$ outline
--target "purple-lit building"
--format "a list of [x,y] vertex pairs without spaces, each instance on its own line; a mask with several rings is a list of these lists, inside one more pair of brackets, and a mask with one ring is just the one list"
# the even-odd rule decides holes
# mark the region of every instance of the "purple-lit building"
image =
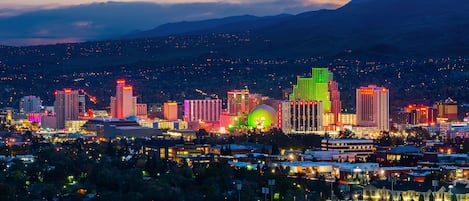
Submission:
[[219,99],[207,99],[203,100],[185,100],[184,103],[184,120],[188,122],[196,122],[200,121],[207,122],[219,122],[222,109],[222,101]]

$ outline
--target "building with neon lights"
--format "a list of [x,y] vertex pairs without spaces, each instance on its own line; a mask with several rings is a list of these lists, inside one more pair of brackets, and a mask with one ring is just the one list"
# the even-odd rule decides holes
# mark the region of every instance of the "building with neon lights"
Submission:
[[410,104],[408,105],[401,110],[403,111],[398,112],[397,122],[402,124],[419,125],[435,125],[437,122],[437,111],[435,108],[423,105]]
[[24,97],[20,99],[19,106],[19,112],[22,113],[26,113],[24,114],[30,113],[32,112],[37,113],[41,112],[42,101],[39,97],[35,96],[24,96]]
[[356,89],[356,103],[357,123],[359,126],[370,127],[376,127],[380,130],[389,130],[389,93],[388,89],[374,85],[369,85],[369,86]]
[[230,90],[227,92],[228,106],[227,104],[228,112],[231,115],[238,115],[238,113],[242,113],[246,114],[250,112],[250,106],[249,99],[250,95],[248,89],[244,89],[240,90]]
[[54,110],[56,114],[56,127],[57,129],[61,129],[65,128],[65,122],[71,120],[78,120],[79,118],[79,94],[78,90],[73,90],[69,88],[64,88],[66,89],[55,91],[55,95]]
[[309,101],[293,100],[291,101],[286,101],[280,104],[278,110],[278,127],[282,129],[284,133],[289,134],[309,134],[316,133],[319,131],[323,131],[323,107],[321,101]]
[[332,80],[329,82],[328,88],[330,96],[330,100],[331,104],[330,113],[334,115],[334,119],[333,122],[336,126],[337,125],[341,123],[340,118],[342,107],[340,97],[340,93],[338,89],[338,84],[336,81]]
[[271,128],[273,128],[277,126],[278,119],[277,116],[277,111],[269,105],[263,104],[256,107],[249,113],[248,118],[248,122],[247,122],[249,127],[261,130],[267,130]]
[[331,93],[329,90],[329,82],[333,80],[333,74],[326,68],[312,68],[312,77],[297,77],[297,84],[293,88],[293,92],[288,99],[293,100],[322,101],[323,111],[325,113],[331,112],[331,99],[330,97]]
[[437,118],[444,120],[451,121],[457,121],[458,119],[458,107],[457,102],[451,99],[452,98],[448,98],[444,101],[440,101],[435,103],[434,106],[437,110]]
[[147,104],[139,103],[137,103],[136,106],[136,116],[141,119],[146,119],[148,117],[147,112]]
[[117,80],[116,84],[116,95],[110,97],[110,99],[111,117],[116,118],[120,118],[122,119],[129,116],[136,115],[137,105],[137,99],[134,95],[133,97],[133,87],[130,85],[126,85],[125,80]]
[[178,106],[177,102],[165,102],[164,104],[163,111],[164,115],[164,119],[168,121],[177,121],[178,119]]
[[184,120],[188,122],[218,122],[220,121],[220,117],[222,110],[222,101],[219,99],[206,99],[204,100],[185,100],[184,103]]

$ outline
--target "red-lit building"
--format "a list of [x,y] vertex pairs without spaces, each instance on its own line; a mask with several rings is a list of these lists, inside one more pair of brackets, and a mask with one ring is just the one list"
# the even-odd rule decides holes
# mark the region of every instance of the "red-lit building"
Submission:
[[378,87],[374,85],[369,85],[369,86],[356,89],[356,101],[357,119],[357,123],[359,126],[370,127],[376,127],[381,130],[389,130],[389,90],[383,87]]
[[339,116],[341,113],[341,108],[340,93],[338,89],[338,84],[336,81],[332,80],[333,81],[329,81],[329,90],[330,94],[331,108],[330,112],[334,115],[334,124],[337,125],[340,123],[339,120]]
[[125,118],[129,116],[133,116],[136,115],[136,111],[137,109],[136,107],[137,101],[135,96],[133,96],[133,87],[130,85],[126,85],[126,84],[125,80],[117,80],[116,84],[116,94],[115,96],[111,96],[110,101],[111,113],[111,117],[116,118]]
[[404,110],[399,113],[401,121],[399,123],[415,125],[432,125],[436,124],[437,120],[437,111],[435,108],[423,105],[409,104],[409,105],[403,108],[403,109]]

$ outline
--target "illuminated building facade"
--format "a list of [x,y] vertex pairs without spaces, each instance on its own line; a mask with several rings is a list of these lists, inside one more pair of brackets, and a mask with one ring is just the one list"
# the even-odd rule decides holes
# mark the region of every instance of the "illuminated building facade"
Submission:
[[184,120],[188,122],[197,122],[201,121],[206,122],[219,122],[220,120],[220,116],[222,109],[222,101],[219,99],[207,99],[203,100],[185,100],[184,103]]
[[339,118],[339,122],[340,122],[344,125],[357,125],[357,121],[356,114],[349,114],[344,113],[340,114]]
[[227,92],[228,104],[228,111],[230,115],[237,115],[238,113],[242,113],[246,114],[250,112],[250,110],[249,105],[250,107],[249,100],[250,96],[249,91],[248,89],[244,89],[240,90],[231,90]]
[[338,84],[336,81],[332,80],[329,82],[328,90],[329,88],[331,106],[330,111],[334,116],[334,121],[333,121],[336,125],[340,124],[340,120],[341,108],[342,107],[340,97],[340,93],[338,89]]
[[61,129],[65,128],[65,122],[71,120],[78,120],[79,116],[79,94],[78,90],[74,90],[67,88],[66,89],[60,90],[55,91],[55,95],[54,110],[56,114],[56,127],[57,129]]
[[177,121],[178,117],[178,107],[177,102],[166,102],[165,104],[164,102],[164,106],[163,110],[164,114],[164,119],[168,121]]
[[277,115],[277,111],[275,109],[268,105],[262,104],[254,108],[248,116],[248,126],[252,128],[263,130],[267,130],[271,128],[276,127],[276,125],[278,121]]
[[404,110],[399,112],[398,113],[398,118],[397,116],[398,123],[404,124],[419,125],[435,125],[437,121],[437,112],[435,108],[430,107],[422,105],[410,104],[402,109]]
[[364,159],[373,153],[374,144],[373,140],[361,139],[323,139],[321,142],[321,149],[324,150],[328,150],[339,151],[339,153],[351,153],[356,154],[357,158],[362,159]]
[[42,101],[39,97],[35,96],[24,96],[24,97],[20,99],[19,105],[20,113],[25,113],[25,114],[33,112],[37,113],[41,112]]
[[128,116],[136,115],[137,103],[136,98],[133,94],[133,87],[130,85],[126,85],[125,80],[117,80],[116,85],[117,83],[116,90],[116,96],[110,98],[111,116],[111,117],[116,118],[124,118]]
[[141,119],[146,119],[147,117],[147,104],[145,104],[137,103],[136,106],[136,116]]
[[297,133],[313,133],[323,130],[323,109],[321,101],[308,101],[295,100],[291,101],[285,101],[279,105],[279,111],[278,124],[277,122],[278,127],[282,129],[284,133],[288,134]]
[[436,107],[437,113],[437,118],[446,120],[451,121],[457,121],[458,119],[458,107],[457,102],[451,99],[452,98],[448,98],[444,101],[440,101],[434,104],[435,109]]
[[389,130],[389,90],[383,87],[378,87],[374,85],[370,85],[367,87],[361,87],[356,90],[356,101],[357,119],[357,123],[359,126],[370,127],[376,127],[381,130]]
[[297,84],[293,88],[293,92],[290,96],[289,100],[316,100],[322,102],[323,110],[326,113],[331,112],[331,101],[330,96],[331,92],[329,92],[329,82],[333,80],[333,76],[331,72],[329,72],[328,68],[312,68],[312,77],[297,77]]

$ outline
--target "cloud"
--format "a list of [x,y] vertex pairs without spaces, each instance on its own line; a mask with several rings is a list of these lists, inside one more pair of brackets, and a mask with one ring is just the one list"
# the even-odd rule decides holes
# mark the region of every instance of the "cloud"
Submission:
[[[332,5],[339,6],[343,5],[350,0],[286,0],[282,1],[276,0],[116,0],[115,2],[145,2],[161,4],[174,4],[197,3],[212,3],[235,4],[265,4],[280,3],[285,4],[286,2],[307,6],[313,5],[317,6],[324,5],[330,6]],[[0,0],[0,7],[12,9],[16,10],[31,9],[50,9],[59,7],[76,5],[96,3],[102,3],[109,2],[109,0],[59,0],[61,1],[53,0]]]
[[[37,44],[50,42],[96,40],[115,38],[136,30],[148,30],[166,23],[185,21],[193,21],[243,15],[269,16],[288,13],[293,14],[326,8],[330,9],[338,7],[349,0],[226,0],[221,3],[183,3],[181,2],[221,1],[219,0],[164,0],[150,1],[159,3],[171,2],[171,4],[140,3],[126,3],[122,1],[103,3],[84,4],[79,6],[69,6],[52,9],[57,4],[44,0],[27,1],[34,3],[23,8],[28,11],[15,16],[11,14],[22,10],[19,3],[25,3],[26,0],[0,0],[0,27],[5,27],[0,30],[0,44],[12,44],[16,42],[20,45],[28,43]],[[60,0],[64,4],[75,2],[87,3],[91,0]],[[5,7],[6,3],[13,6],[9,8]],[[22,41],[18,38],[27,38],[28,40]],[[44,10],[38,9],[44,4]]]
[[92,25],[94,23],[91,21],[78,21],[72,24],[76,27],[88,27]]

